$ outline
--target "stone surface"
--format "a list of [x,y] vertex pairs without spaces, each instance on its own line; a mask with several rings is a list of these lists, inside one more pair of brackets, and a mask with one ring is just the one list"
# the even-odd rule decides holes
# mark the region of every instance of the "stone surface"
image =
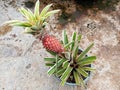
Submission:
[[[78,86],[70,86],[66,85],[64,86],[60,86],[60,81],[56,78],[53,76],[48,76],[47,73],[48,67],[45,67],[43,58],[49,56],[49,55],[43,48],[42,44],[32,36],[31,35],[27,35],[22,33],[24,29],[23,28],[15,27],[13,28],[7,25],[3,25],[4,22],[8,20],[15,19],[23,20],[25,18],[18,12],[18,8],[21,6],[25,6],[24,4],[25,0],[1,0],[0,3],[0,90],[85,90]],[[93,75],[88,82],[86,90],[120,90],[120,4],[119,2],[116,6],[115,4],[115,10],[112,10],[108,12],[106,12],[103,10],[99,10],[95,12],[94,11],[94,10],[89,9],[83,12],[79,11],[76,11],[76,5],[77,4],[72,1],[70,2],[66,1],[65,5],[70,6],[64,11],[68,13],[68,14],[73,13],[70,15],[72,16],[67,18],[67,23],[66,21],[62,19],[63,22],[58,21],[58,15],[57,14],[49,18],[49,22],[50,22],[46,28],[46,30],[50,32],[50,34],[57,36],[58,39],[60,39],[62,30],[66,29],[68,34],[70,38],[73,31],[75,31],[82,34],[83,35],[82,40],[80,46],[84,49],[92,42],[94,42],[94,46],[89,54],[97,56],[97,60],[94,64],[96,70],[97,71],[93,72]],[[45,6],[43,0],[41,0],[41,7]],[[55,0],[50,0],[50,2],[54,1]],[[33,10],[33,7],[29,9]]]

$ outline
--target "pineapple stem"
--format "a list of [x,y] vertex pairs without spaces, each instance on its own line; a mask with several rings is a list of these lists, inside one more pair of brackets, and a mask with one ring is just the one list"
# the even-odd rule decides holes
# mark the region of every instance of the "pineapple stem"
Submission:
[[38,34],[34,36],[40,40],[42,40],[43,39],[46,34],[47,36],[47,32],[46,31],[42,29],[43,30],[40,30],[39,34]]

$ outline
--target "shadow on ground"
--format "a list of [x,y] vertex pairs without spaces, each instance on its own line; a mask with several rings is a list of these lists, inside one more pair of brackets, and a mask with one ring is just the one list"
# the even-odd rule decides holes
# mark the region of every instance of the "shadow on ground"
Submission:
[[[119,0],[83,0],[85,1],[81,0],[45,0],[47,1],[43,0],[39,0],[43,3],[46,4],[46,5],[50,3],[54,3],[54,4],[53,8],[56,9],[61,9],[62,12],[59,16],[58,21],[59,19],[59,24],[65,25],[66,24],[70,22],[72,22],[76,21],[76,19],[83,15],[89,15],[89,14],[88,10],[92,10],[90,11],[94,12],[94,14],[100,11],[102,11],[106,13],[107,13],[111,12],[115,10],[115,5],[118,4]],[[28,5],[27,2],[25,3],[27,7],[31,7],[31,3],[33,2],[29,3],[31,2],[28,2]],[[75,8],[75,10],[71,9],[74,8]],[[34,5],[33,3],[32,5]]]

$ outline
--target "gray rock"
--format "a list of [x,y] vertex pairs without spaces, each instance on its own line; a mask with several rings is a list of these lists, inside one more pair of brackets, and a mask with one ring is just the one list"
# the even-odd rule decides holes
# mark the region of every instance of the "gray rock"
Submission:
[[[3,28],[3,23],[8,20],[13,19],[25,20],[24,19],[24,18],[18,11],[19,6],[24,6],[24,1],[27,1],[25,0],[1,0],[0,3],[0,30],[2,30],[0,33],[0,90],[85,90],[78,86],[70,86],[66,85],[64,86],[60,86],[60,81],[56,78],[53,76],[48,76],[47,73],[48,67],[46,67],[43,58],[46,57],[50,56],[45,50],[42,45],[40,41],[35,39],[32,35],[27,35],[22,33],[24,29],[22,28],[16,27],[8,29]],[[91,43],[89,42],[94,42],[94,46],[89,54],[98,56],[97,57],[97,61],[93,64],[96,69],[93,73],[93,77],[88,82],[86,90],[120,90],[120,36],[120,2],[116,7],[115,11],[106,13],[103,11],[99,11],[95,14],[92,10],[88,10],[89,16],[84,14],[79,17],[76,18],[75,22],[70,22],[63,26],[58,23],[58,16],[54,15],[49,18],[49,22],[51,22],[47,25],[46,30],[51,33],[50,34],[54,35],[59,39],[61,39],[61,33],[63,29],[66,29],[69,36],[69,38],[71,38],[71,34],[75,31],[82,34],[83,35],[80,46],[84,49]],[[74,3],[70,3],[70,8],[68,7],[66,11],[71,13],[75,11],[77,9],[75,8],[76,4]],[[41,1],[41,7],[45,6]],[[2,33],[4,29],[6,30],[6,32]],[[9,3],[13,3],[11,4],[9,6]],[[49,1],[53,1],[55,0],[51,0]]]

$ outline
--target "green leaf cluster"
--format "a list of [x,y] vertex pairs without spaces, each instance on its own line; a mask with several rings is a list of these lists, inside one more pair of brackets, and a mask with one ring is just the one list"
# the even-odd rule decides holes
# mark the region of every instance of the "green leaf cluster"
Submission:
[[16,26],[25,27],[25,33],[32,33],[30,34],[38,33],[42,30],[44,30],[42,29],[46,26],[47,22],[46,19],[50,16],[54,14],[59,12],[61,10],[56,10],[48,11],[52,5],[53,4],[50,4],[43,8],[41,12],[40,11],[40,4],[39,0],[37,0],[36,4],[35,5],[34,12],[33,12],[29,9],[27,9],[23,8],[23,7],[19,9],[19,11],[26,19],[26,21],[14,20],[8,21],[5,23],[11,24],[9,25]]

